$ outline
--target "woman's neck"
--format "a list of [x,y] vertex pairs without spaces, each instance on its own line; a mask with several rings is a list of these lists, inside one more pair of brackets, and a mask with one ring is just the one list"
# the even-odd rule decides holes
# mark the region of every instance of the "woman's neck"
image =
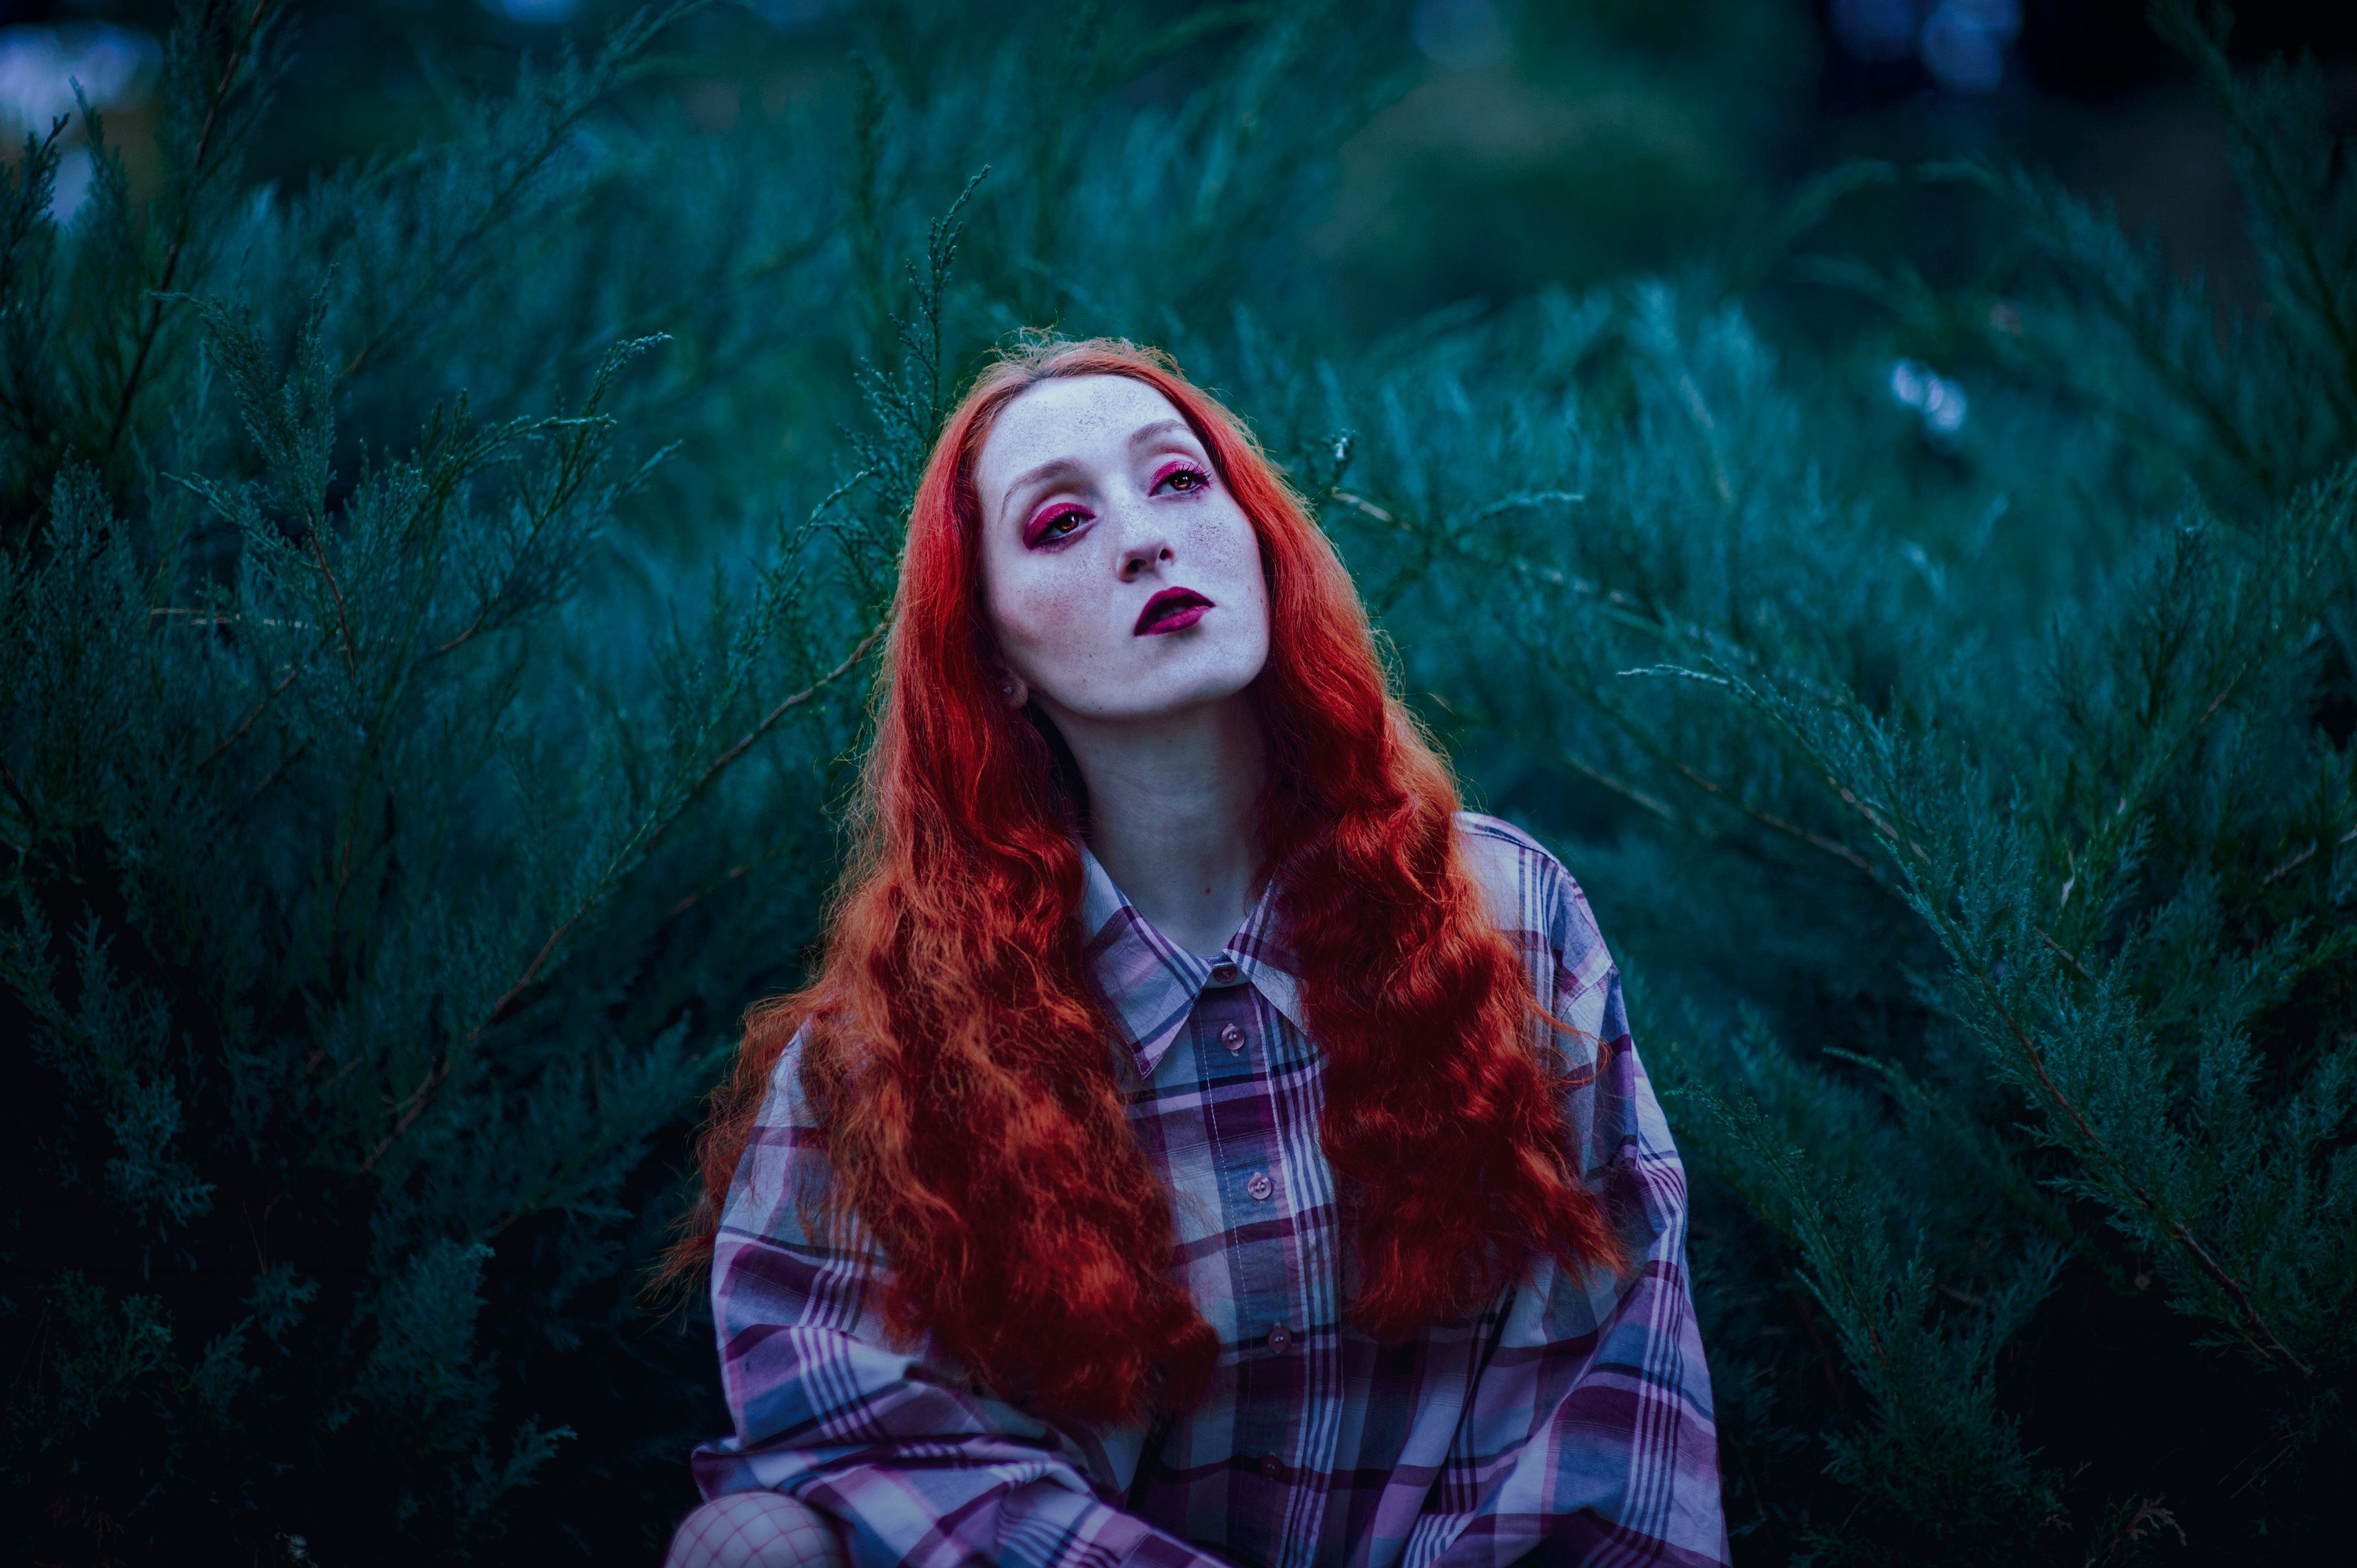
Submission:
[[1266,766],[1259,721],[1246,694],[1238,693],[1211,704],[1144,721],[1107,721],[1055,713],[1054,716],[1089,790],[1091,849],[1139,913],[1169,941],[1200,956],[1221,951],[1249,912],[1263,854],[1258,840],[1258,811]]

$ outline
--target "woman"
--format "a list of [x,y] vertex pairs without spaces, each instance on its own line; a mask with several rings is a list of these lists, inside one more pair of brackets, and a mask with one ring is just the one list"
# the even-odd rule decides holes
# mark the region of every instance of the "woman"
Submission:
[[734,1434],[695,1455],[705,1502],[680,1529],[673,1563],[1350,1564],[1726,1561],[1710,1393],[1684,1276],[1683,1173],[1624,1025],[1617,976],[1576,886],[1544,850],[1501,822],[1459,813],[1449,775],[1392,693],[1354,591],[1328,543],[1241,424],[1156,353],[1105,340],[1032,347],[986,372],[948,423],[915,499],[891,646],[889,695],[865,780],[860,841],[813,986],[756,1011],[705,1144],[704,1234]]

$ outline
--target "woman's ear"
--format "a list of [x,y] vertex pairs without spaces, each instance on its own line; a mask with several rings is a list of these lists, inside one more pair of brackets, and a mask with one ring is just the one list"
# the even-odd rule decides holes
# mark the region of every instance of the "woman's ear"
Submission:
[[1024,679],[1008,668],[996,644],[996,637],[985,628],[977,628],[975,657],[990,691],[1011,709],[1019,712],[1028,704],[1030,690]]

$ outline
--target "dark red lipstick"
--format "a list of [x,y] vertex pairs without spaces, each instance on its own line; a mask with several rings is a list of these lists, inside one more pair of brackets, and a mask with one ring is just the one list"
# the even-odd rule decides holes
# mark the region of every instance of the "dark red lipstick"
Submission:
[[1208,597],[1189,588],[1173,587],[1158,591],[1145,605],[1134,628],[1134,636],[1157,635],[1179,630],[1195,625],[1209,609],[1217,607]]

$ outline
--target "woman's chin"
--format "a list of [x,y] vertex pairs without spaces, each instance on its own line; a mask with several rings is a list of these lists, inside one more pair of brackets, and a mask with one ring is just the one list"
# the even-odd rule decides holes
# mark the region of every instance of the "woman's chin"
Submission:
[[1107,725],[1150,725],[1182,721],[1242,697],[1260,671],[1256,666],[1194,671],[1160,671],[1154,677],[1124,684],[1115,693],[1090,693],[1078,702],[1064,702],[1034,685],[1052,715],[1060,711],[1086,723]]

